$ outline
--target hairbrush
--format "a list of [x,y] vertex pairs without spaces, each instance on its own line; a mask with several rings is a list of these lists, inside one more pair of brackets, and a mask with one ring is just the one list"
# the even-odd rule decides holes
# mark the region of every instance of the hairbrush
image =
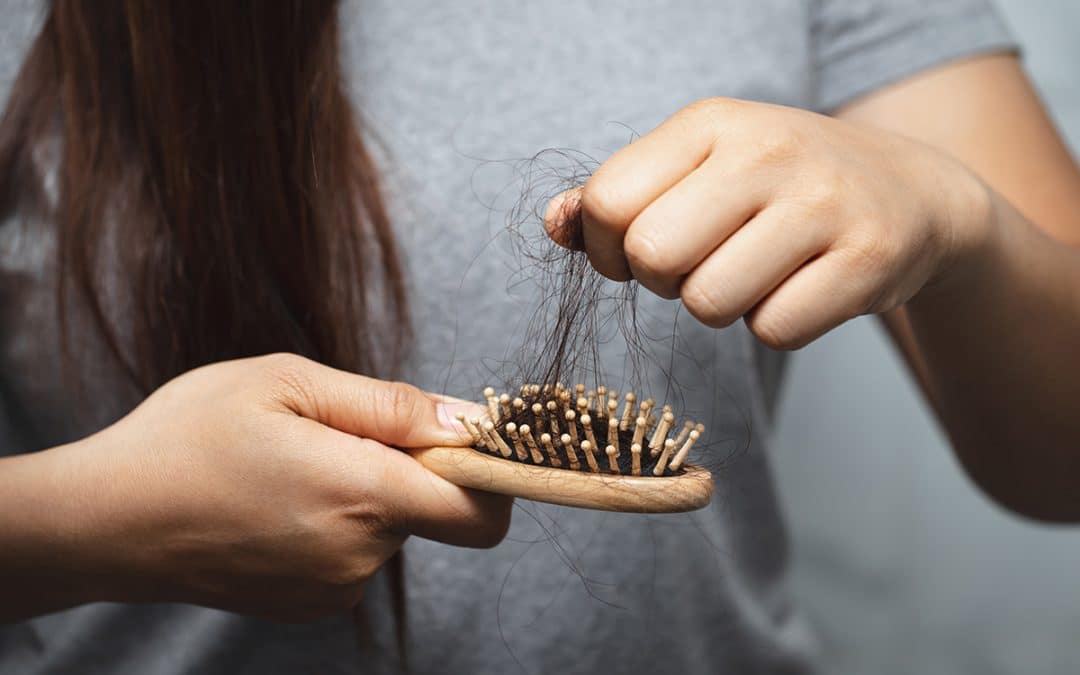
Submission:
[[612,511],[650,513],[691,511],[707,505],[711,498],[713,484],[710,470],[686,462],[705,427],[688,420],[676,427],[676,415],[669,405],[657,410],[653,399],[643,399],[638,406],[635,393],[626,393],[620,410],[619,394],[602,386],[587,391],[583,383],[571,388],[558,383],[553,385],[525,384],[520,389],[520,395],[512,399],[505,393],[498,396],[490,386],[483,391],[489,412],[482,418],[457,417],[475,441],[471,447],[436,447],[410,451],[427,469],[460,486],[555,504]]

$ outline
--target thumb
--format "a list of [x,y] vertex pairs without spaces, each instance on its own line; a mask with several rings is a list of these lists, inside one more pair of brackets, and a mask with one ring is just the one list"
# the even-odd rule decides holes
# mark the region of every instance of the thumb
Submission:
[[581,206],[581,200],[582,188],[576,187],[561,192],[549,201],[546,208],[544,218],[544,226],[550,238],[562,247],[577,250],[585,250]]
[[406,448],[415,448],[442,445],[470,445],[473,439],[455,417],[459,412],[471,418],[486,415],[486,408],[477,404],[428,393],[408,383],[386,381],[346,372],[294,355],[276,355],[269,366],[272,376],[282,383],[280,402],[295,413],[346,433],[375,440],[383,444]]
[[[425,468],[411,456],[402,452],[390,451],[369,440],[355,441],[362,445],[352,456],[369,463],[367,477],[376,479],[369,489],[380,495],[380,505],[386,516],[386,522],[400,531],[452,545],[487,548],[496,545],[505,535],[509,526],[513,499],[507,496],[459,487]],[[369,465],[373,461],[379,462],[378,470]]]

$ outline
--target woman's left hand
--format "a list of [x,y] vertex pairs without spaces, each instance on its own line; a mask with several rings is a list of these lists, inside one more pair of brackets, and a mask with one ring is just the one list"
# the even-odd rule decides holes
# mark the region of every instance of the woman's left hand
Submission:
[[751,331],[768,346],[784,349],[799,348],[856,315],[884,312],[902,305],[930,284],[945,283],[987,242],[991,227],[989,189],[967,169],[947,155],[915,141],[797,109],[728,99],[711,99],[692,104],[603,163],[581,189],[560,194],[548,207],[546,227],[557,242],[568,243],[566,223],[580,212],[583,245],[595,269],[615,281],[633,278],[660,296],[681,299],[689,312],[708,326],[723,327],[744,316]]

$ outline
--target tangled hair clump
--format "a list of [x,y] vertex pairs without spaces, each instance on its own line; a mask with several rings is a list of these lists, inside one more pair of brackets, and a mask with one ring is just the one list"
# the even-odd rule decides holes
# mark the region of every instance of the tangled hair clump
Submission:
[[[594,386],[612,374],[602,372],[600,346],[615,336],[625,343],[627,363],[631,364],[621,386],[628,388],[636,384],[647,354],[643,336],[637,325],[637,301],[639,286],[636,281],[614,284],[593,269],[583,248],[579,190],[598,165],[598,161],[580,152],[564,149],[548,149],[520,162],[518,168],[522,184],[521,198],[508,214],[506,232],[509,237],[516,267],[511,283],[527,280],[537,288],[537,294],[510,381],[521,383],[591,382]],[[555,237],[569,246],[558,244],[543,225],[549,201],[566,191],[568,196],[562,203],[561,231]]]

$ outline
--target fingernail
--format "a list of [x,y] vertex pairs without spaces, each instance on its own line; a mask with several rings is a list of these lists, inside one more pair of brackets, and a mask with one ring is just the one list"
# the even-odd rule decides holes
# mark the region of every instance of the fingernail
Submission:
[[472,439],[468,432],[461,423],[457,420],[456,415],[461,414],[470,419],[481,417],[486,413],[486,408],[476,403],[464,401],[456,402],[444,401],[436,404],[436,411],[438,420],[441,426],[454,432],[461,441],[471,443]]

